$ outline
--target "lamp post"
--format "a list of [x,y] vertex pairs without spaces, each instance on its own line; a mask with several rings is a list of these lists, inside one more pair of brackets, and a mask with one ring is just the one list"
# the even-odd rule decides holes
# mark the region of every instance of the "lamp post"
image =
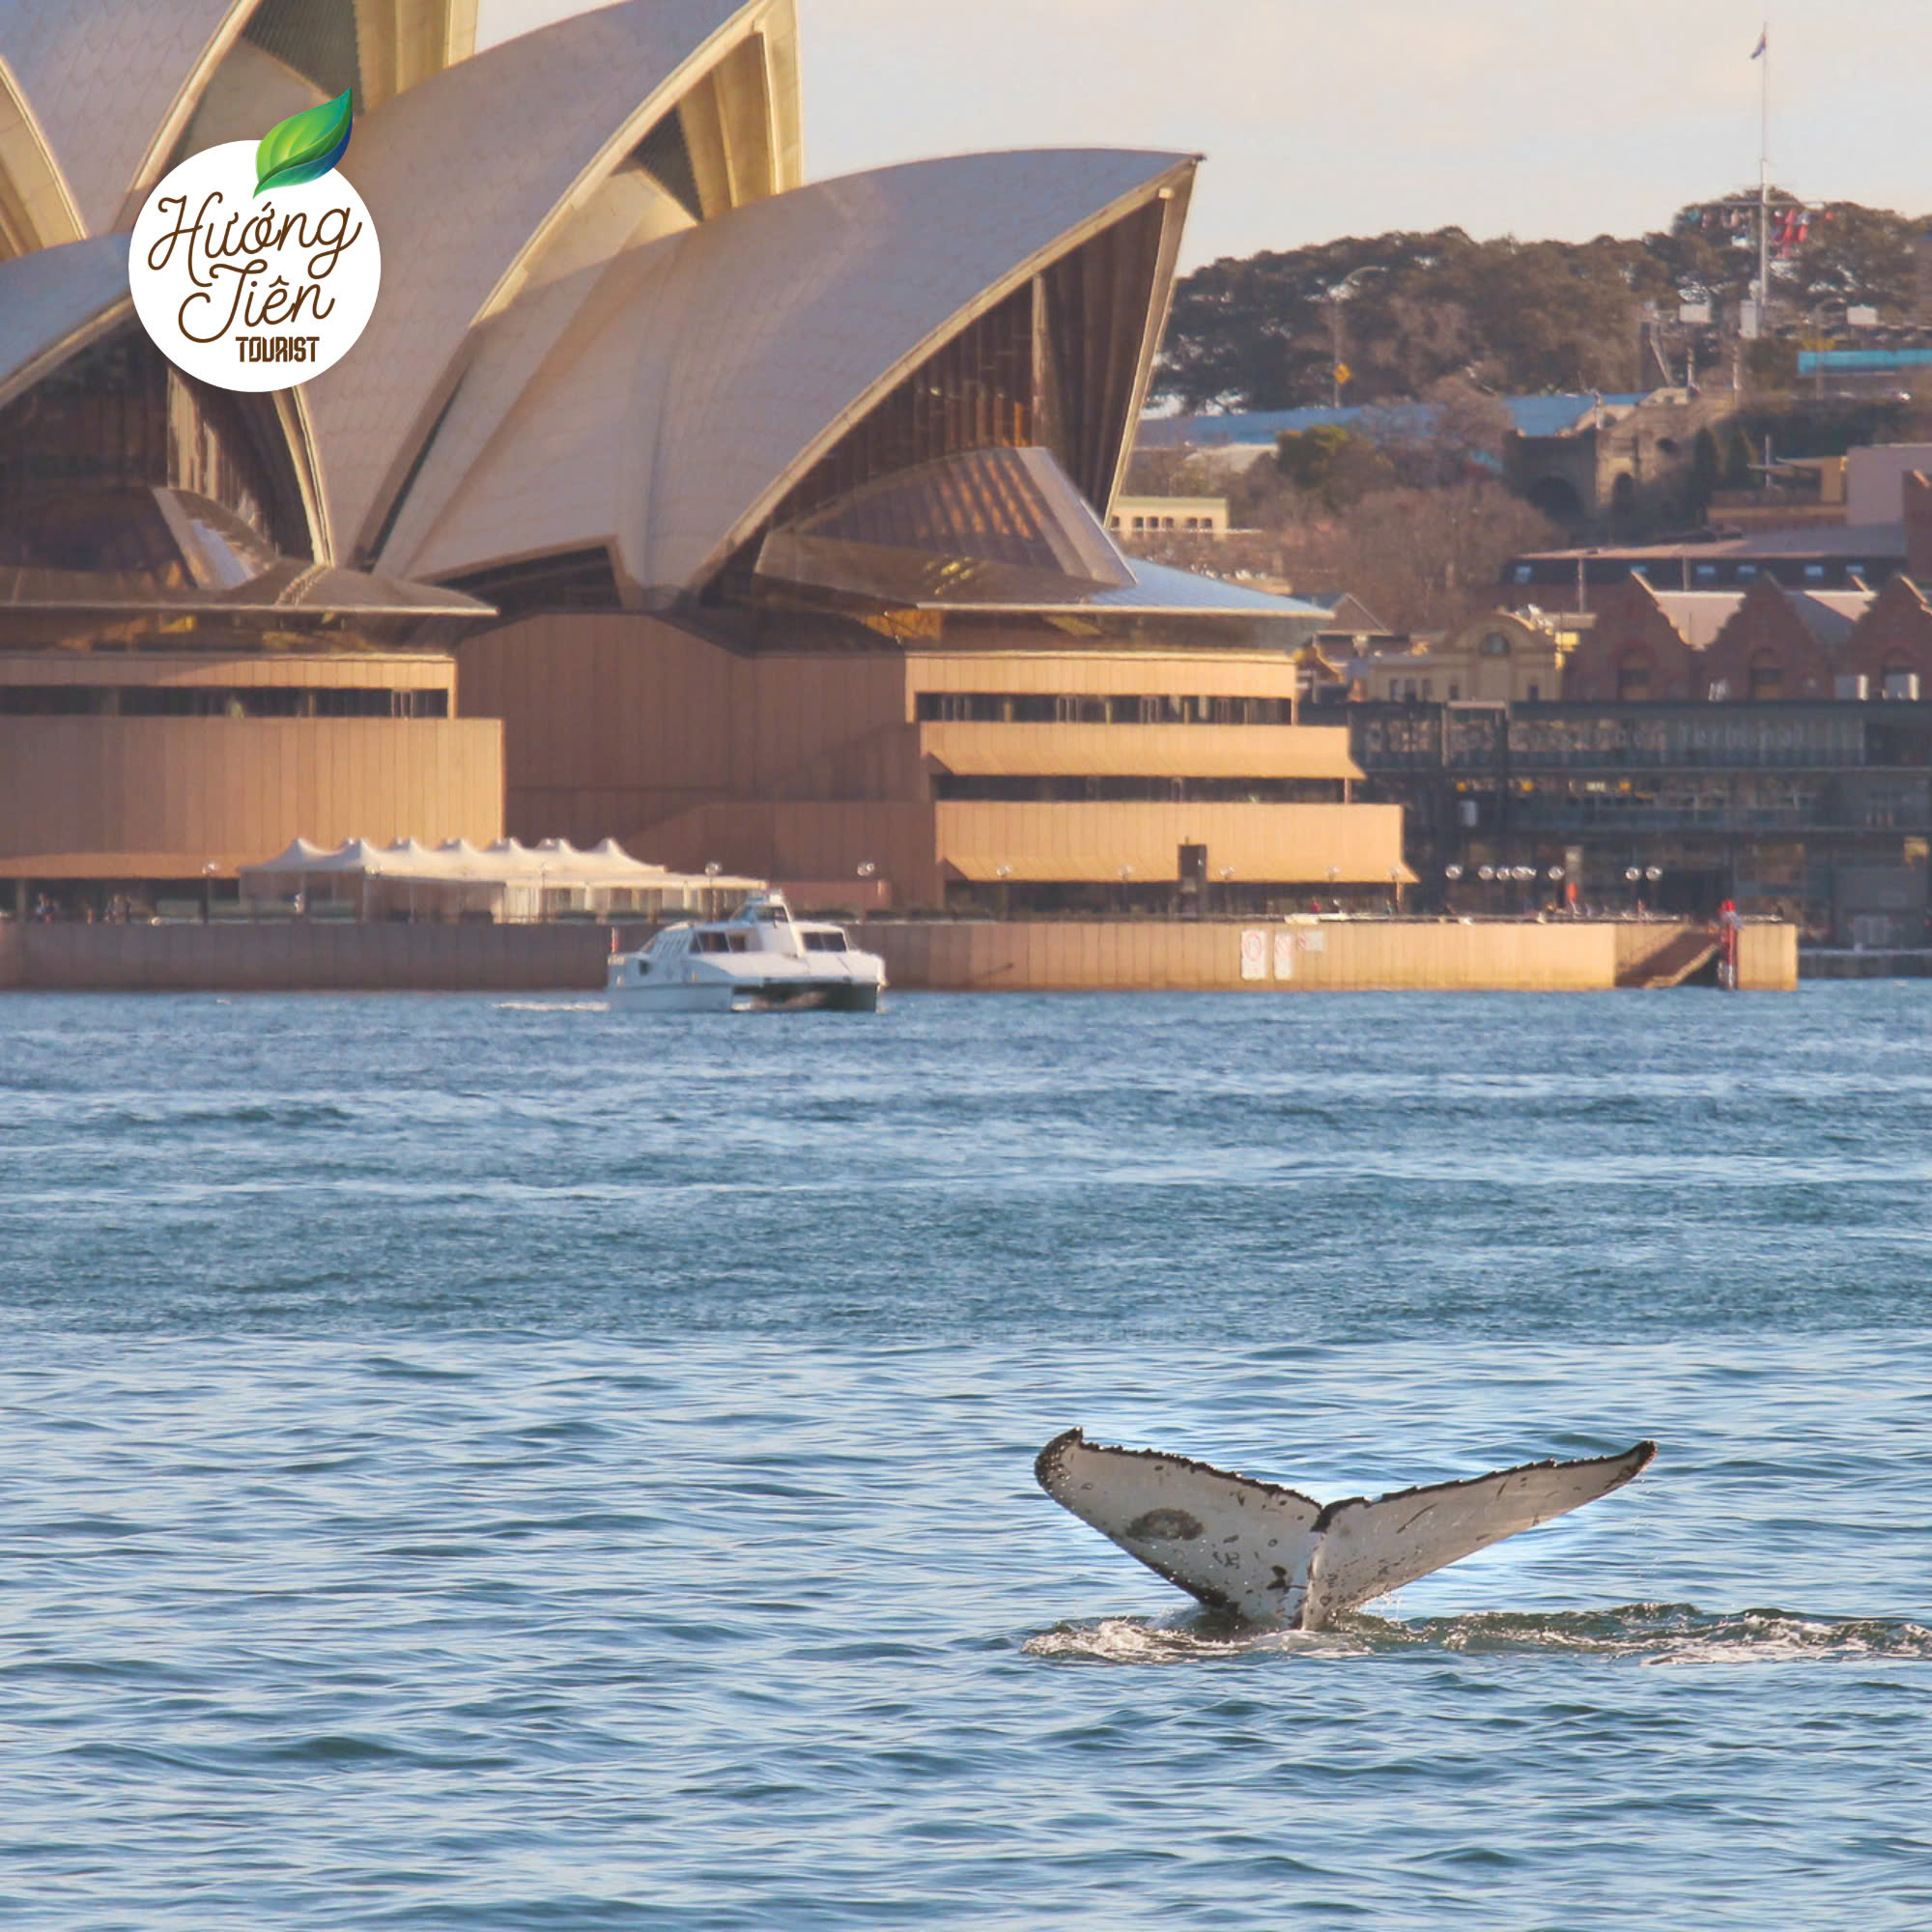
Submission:
[[212,892],[213,880],[218,868],[216,862],[207,861],[200,867],[203,886],[203,908],[205,924],[212,923]]
[[1363,277],[1383,271],[1379,265],[1369,264],[1359,267],[1324,292],[1330,312],[1332,363],[1331,367],[1333,407],[1342,408],[1342,391],[1349,375],[1343,356],[1342,304],[1350,298],[1357,282]]
[[1641,902],[1639,895],[1640,883],[1643,875],[1640,868],[1634,866],[1625,867],[1624,876],[1631,890],[1632,897],[1633,917],[1641,916]]
[[1122,911],[1123,916],[1130,911],[1129,891],[1134,872],[1134,868],[1131,864],[1123,864],[1118,870],[1122,888]]
[[1222,904],[1221,909],[1224,915],[1231,909],[1231,897],[1230,883],[1234,875],[1235,869],[1232,866],[1224,865],[1218,868],[1218,875],[1222,888]]
[[1010,879],[1013,867],[1009,864],[1003,862],[995,866],[995,873],[998,889],[1000,917],[1004,920],[1010,916]]
[[706,918],[715,919],[717,915],[717,890],[714,883],[723,868],[718,861],[712,860],[705,863],[703,870],[707,880],[705,913]]
[[1659,885],[1663,874],[1661,867],[1653,865],[1646,867],[1644,875],[1650,890],[1650,901],[1654,907],[1659,895]]

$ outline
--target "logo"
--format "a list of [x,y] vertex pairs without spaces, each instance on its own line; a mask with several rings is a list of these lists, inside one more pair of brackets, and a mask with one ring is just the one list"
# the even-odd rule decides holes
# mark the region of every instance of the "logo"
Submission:
[[234,141],[206,150],[176,166],[153,190],[133,226],[128,276],[136,313],[168,360],[188,374],[229,390],[267,391],[291,387],[332,366],[355,344],[372,312],[382,276],[380,247],[368,208],[348,179],[335,171],[351,139],[351,96],[348,92],[277,124],[258,144]]

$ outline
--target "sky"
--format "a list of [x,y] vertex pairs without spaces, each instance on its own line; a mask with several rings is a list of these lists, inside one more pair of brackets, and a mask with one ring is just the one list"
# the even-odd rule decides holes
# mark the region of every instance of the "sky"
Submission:
[[[1932,5],[1926,0],[1781,0],[1767,14],[1765,0],[1387,0],[1316,6],[1301,0],[799,0],[808,177],[817,179],[937,154],[1024,146],[1122,146],[1204,155],[1181,266],[1355,234],[1458,225],[1474,235],[1580,241],[1605,232],[1629,237],[1663,226],[1678,206],[1757,184],[1762,64],[1749,56],[1768,25],[1772,180],[1809,200],[1847,200],[1932,214],[1932,166],[1921,132],[1932,97]],[[479,45],[583,9],[570,0],[480,0]]]

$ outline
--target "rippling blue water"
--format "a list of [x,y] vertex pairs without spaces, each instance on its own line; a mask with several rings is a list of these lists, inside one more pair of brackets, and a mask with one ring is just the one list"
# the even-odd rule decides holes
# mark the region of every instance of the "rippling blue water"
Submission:
[[[1857,982],[1776,996],[899,998],[882,1016],[642,1020],[572,1000],[0,998],[0,1917],[39,1928],[1569,1926],[1932,1923],[1931,985]],[[1320,1636],[1221,1629],[1034,1490],[1032,1453],[1073,1422],[1341,1495],[1658,1437],[1660,1460],[1635,1487],[1435,1576]]]

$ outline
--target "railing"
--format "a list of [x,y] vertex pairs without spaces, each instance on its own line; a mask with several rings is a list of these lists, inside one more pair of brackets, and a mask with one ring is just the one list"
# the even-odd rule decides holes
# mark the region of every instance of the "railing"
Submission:
[[1879,816],[1850,815],[1838,810],[1800,808],[1709,809],[1633,806],[1607,803],[1602,810],[1585,807],[1546,806],[1521,797],[1512,802],[1511,824],[1520,834],[1702,832],[1715,834],[1778,832],[1814,835],[1876,832],[1932,833],[1932,810],[1893,810]]

